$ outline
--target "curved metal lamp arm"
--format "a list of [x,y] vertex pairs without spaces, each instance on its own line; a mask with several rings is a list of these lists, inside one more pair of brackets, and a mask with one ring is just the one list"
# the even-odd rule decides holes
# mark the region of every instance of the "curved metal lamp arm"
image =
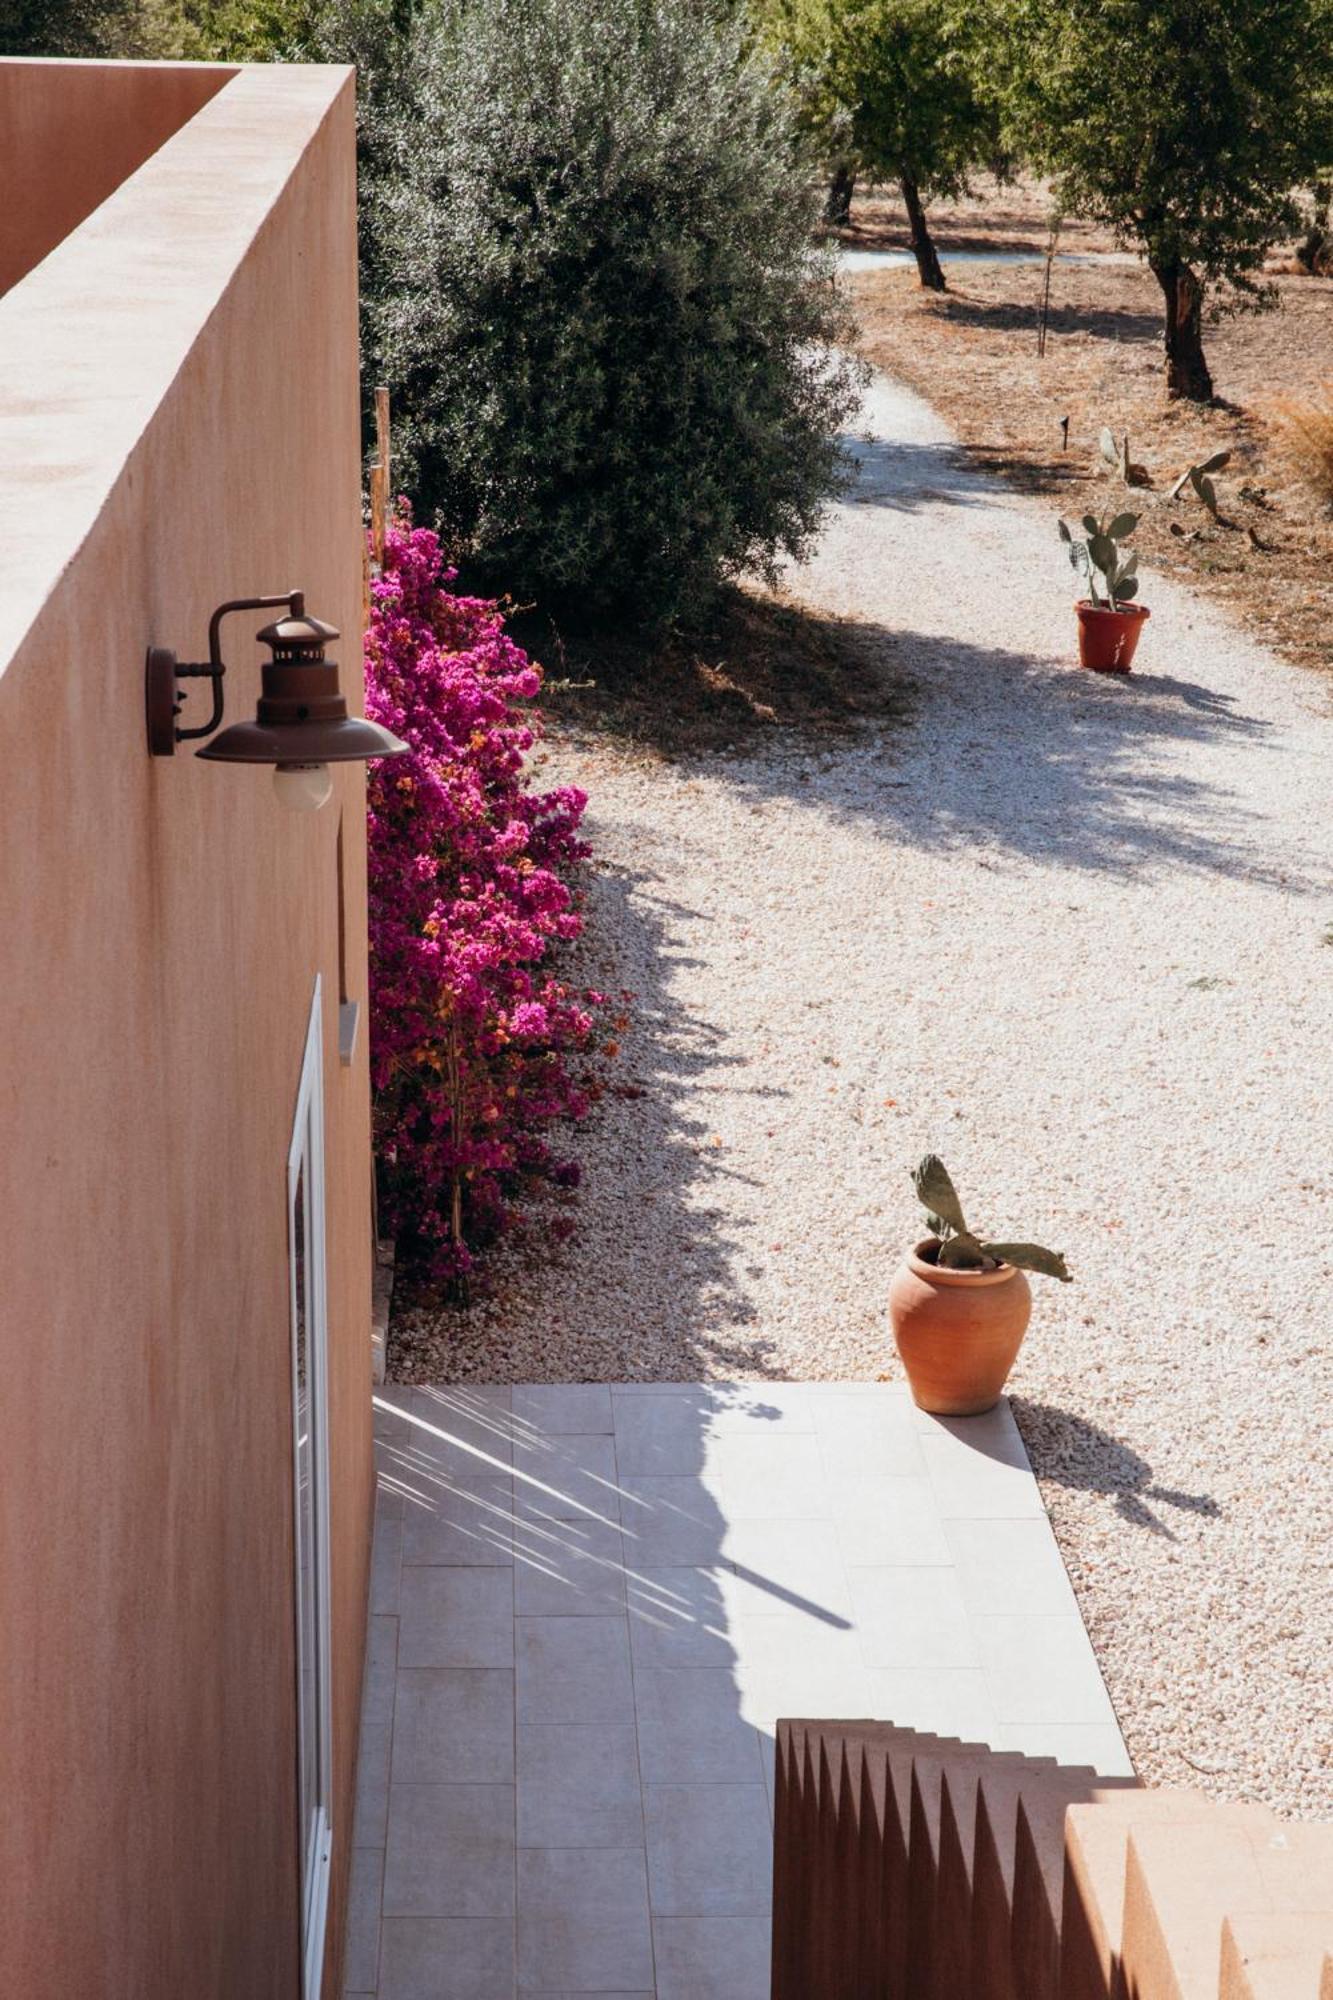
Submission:
[[175,678],[181,680],[194,678],[211,680],[212,686],[212,710],[209,720],[201,726],[175,729],[176,742],[206,738],[215,733],[222,723],[224,711],[223,680],[225,668],[220,649],[220,631],[222,618],[234,612],[288,606],[293,617],[304,616],[304,593],[300,591],[282,593],[226,601],[216,608],[210,618],[208,632],[209,659],[207,664],[194,663],[175,666]]
[[[221,621],[232,612],[288,607],[295,618],[304,617],[305,603],[302,590],[225,601],[211,615],[208,631],[209,658],[206,663],[180,663],[168,648],[149,647],[145,675],[145,707],[149,751],[153,756],[171,756],[178,742],[207,738],[215,733],[222,723],[224,710],[223,683],[225,668],[221,653]],[[179,728],[176,723],[182,697],[178,684],[189,679],[209,680],[212,685],[212,709],[208,721],[200,726]]]

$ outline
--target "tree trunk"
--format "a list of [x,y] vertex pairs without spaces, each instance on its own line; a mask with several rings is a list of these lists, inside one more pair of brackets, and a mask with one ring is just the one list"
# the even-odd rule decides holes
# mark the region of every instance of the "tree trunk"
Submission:
[[1212,402],[1214,390],[1202,345],[1202,289],[1192,268],[1182,261],[1175,260],[1151,265],[1163,293],[1165,304],[1165,344],[1168,396],[1199,402]]
[[846,162],[838,162],[833,171],[825,203],[824,219],[829,225],[842,226],[850,222],[851,206],[856,180],[855,170]]
[[1321,178],[1315,182],[1312,192],[1312,204],[1305,235],[1297,251],[1297,262],[1309,275],[1320,275],[1333,261],[1333,179]]
[[945,279],[935,245],[929,231],[916,180],[903,170],[900,174],[900,185],[910,224],[913,254],[916,260],[921,286],[940,293],[946,289]]

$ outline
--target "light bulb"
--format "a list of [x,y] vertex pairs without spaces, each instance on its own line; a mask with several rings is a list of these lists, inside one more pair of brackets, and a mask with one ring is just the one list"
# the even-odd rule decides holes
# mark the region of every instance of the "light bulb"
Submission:
[[300,812],[314,812],[324,805],[332,794],[333,782],[329,767],[322,763],[285,763],[276,766],[274,772],[274,791],[279,802],[288,810]]

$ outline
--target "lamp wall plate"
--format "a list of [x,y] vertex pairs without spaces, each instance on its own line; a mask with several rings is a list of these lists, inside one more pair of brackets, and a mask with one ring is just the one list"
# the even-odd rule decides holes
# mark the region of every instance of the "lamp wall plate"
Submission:
[[167,648],[149,647],[147,651],[145,681],[145,707],[149,752],[155,757],[175,755],[177,719],[179,711],[177,692],[177,655]]

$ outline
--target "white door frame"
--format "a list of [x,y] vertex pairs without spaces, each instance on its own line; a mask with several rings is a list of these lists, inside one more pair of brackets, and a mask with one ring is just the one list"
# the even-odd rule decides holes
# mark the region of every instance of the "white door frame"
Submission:
[[321,979],[315,977],[287,1169],[294,1518],[294,1608],[296,1617],[298,1822],[301,1815],[301,1761],[307,1725],[305,1694],[309,1664],[303,1659],[304,1641],[300,1602],[302,1572],[302,1513],[297,1426],[301,1405],[297,1368],[297,1285],[296,1200],[303,1169],[304,1294],[313,1540],[308,1569],[315,1595],[315,1654],[314,1667],[317,1794],[312,1818],[297,1829],[300,1848],[302,2000],[319,2000],[325,1943],[332,1840],[332,1787],[327,1308]]

